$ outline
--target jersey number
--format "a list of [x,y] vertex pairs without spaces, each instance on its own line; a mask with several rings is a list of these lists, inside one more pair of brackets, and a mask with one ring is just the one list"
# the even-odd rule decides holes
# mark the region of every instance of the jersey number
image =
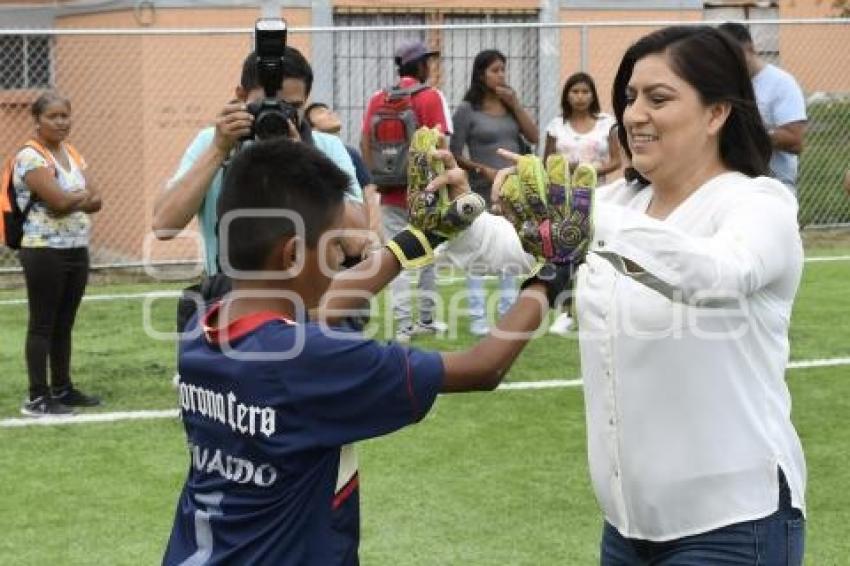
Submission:
[[203,494],[197,494],[194,498],[199,509],[195,513],[195,533],[197,548],[195,553],[182,562],[179,566],[200,566],[207,563],[213,553],[213,536],[209,517],[223,515],[220,506],[224,493],[219,491]]

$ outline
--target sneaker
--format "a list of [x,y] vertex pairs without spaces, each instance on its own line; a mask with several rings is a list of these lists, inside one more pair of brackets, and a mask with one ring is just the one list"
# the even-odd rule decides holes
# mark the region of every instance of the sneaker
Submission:
[[448,325],[441,321],[434,320],[427,323],[421,321],[416,323],[412,328],[412,336],[429,335],[434,335],[440,333],[445,333],[448,329]]
[[570,331],[575,329],[575,325],[573,319],[566,313],[560,313],[548,330],[548,333],[562,336],[568,334]]
[[470,325],[470,334],[477,337],[482,337],[490,333],[490,329],[486,320],[482,318],[473,320]]
[[71,408],[66,406],[49,396],[40,396],[32,400],[28,400],[24,402],[20,410],[22,414],[34,417],[63,416],[71,415],[75,412]]
[[72,386],[58,395],[54,395],[53,399],[65,406],[70,407],[93,407],[101,404],[101,398],[94,396],[89,396]]

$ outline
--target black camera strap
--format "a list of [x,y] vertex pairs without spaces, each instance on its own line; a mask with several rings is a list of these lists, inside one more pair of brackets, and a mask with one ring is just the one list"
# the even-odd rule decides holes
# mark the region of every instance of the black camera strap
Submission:
[[306,120],[300,120],[299,129],[298,129],[300,138],[302,142],[314,147],[315,145],[312,133],[312,129]]

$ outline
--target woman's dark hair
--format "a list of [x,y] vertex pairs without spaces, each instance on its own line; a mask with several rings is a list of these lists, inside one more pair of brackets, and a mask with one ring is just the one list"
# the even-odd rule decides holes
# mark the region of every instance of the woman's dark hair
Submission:
[[467,102],[475,109],[480,109],[483,102],[484,96],[486,90],[485,81],[485,75],[486,71],[494,62],[499,61],[506,64],[506,58],[504,54],[497,50],[489,49],[479,52],[476,56],[473,63],[470,86],[464,96],[463,100]]
[[37,120],[45,111],[49,105],[55,102],[61,102],[67,105],[70,111],[71,105],[70,101],[67,97],[63,96],[56,92],[52,91],[48,91],[39,96],[33,103],[31,107],[31,115]]
[[740,45],[753,44],[753,40],[748,28],[744,25],[736,22],[726,22],[717,27],[719,30],[728,34],[735,38]]
[[626,91],[636,63],[648,55],[665,53],[674,73],[692,86],[698,93],[703,104],[727,103],[732,107],[720,133],[720,155],[723,162],[729,169],[753,176],[766,175],[772,150],[770,139],[761,118],[741,47],[728,35],[708,26],[673,26],[659,30],[641,38],[628,49],[623,57],[613,84],[613,106],[618,125],[618,137],[629,158],[631,154],[623,121],[623,115],[628,104]]
[[594,80],[589,74],[582,72],[577,72],[570,76],[565,83],[562,93],[561,104],[562,116],[565,122],[572,116],[572,108],[569,102],[569,92],[572,87],[581,83],[586,84],[591,92],[593,99],[589,107],[590,114],[595,118],[600,114],[601,110],[597,91]]
[[[312,68],[300,51],[295,48],[287,45],[284,50],[282,71],[283,79],[299,79],[305,82],[307,97],[310,94],[314,78]],[[246,58],[243,63],[240,85],[245,91],[250,91],[260,86],[257,70],[258,57],[256,52],[251,52]]]

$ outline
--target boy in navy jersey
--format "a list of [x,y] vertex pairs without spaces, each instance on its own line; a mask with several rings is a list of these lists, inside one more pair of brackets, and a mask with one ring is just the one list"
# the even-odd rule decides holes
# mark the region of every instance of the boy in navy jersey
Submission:
[[[229,167],[219,205],[222,266],[233,274],[233,292],[189,325],[179,351],[179,395],[191,462],[162,564],[351,565],[358,564],[359,516],[357,461],[350,443],[387,434],[424,418],[438,393],[495,389],[547,312],[546,286],[532,281],[498,325],[498,330],[465,352],[437,353],[372,341],[350,331],[331,329],[332,313],[341,313],[352,304],[352,293],[376,293],[398,274],[401,265],[396,253],[385,247],[352,269],[336,274],[344,257],[334,230],[342,228],[344,195],[349,183],[348,176],[314,148],[284,140],[257,143],[236,155]],[[449,152],[437,152],[447,167],[453,197],[470,190]]]

